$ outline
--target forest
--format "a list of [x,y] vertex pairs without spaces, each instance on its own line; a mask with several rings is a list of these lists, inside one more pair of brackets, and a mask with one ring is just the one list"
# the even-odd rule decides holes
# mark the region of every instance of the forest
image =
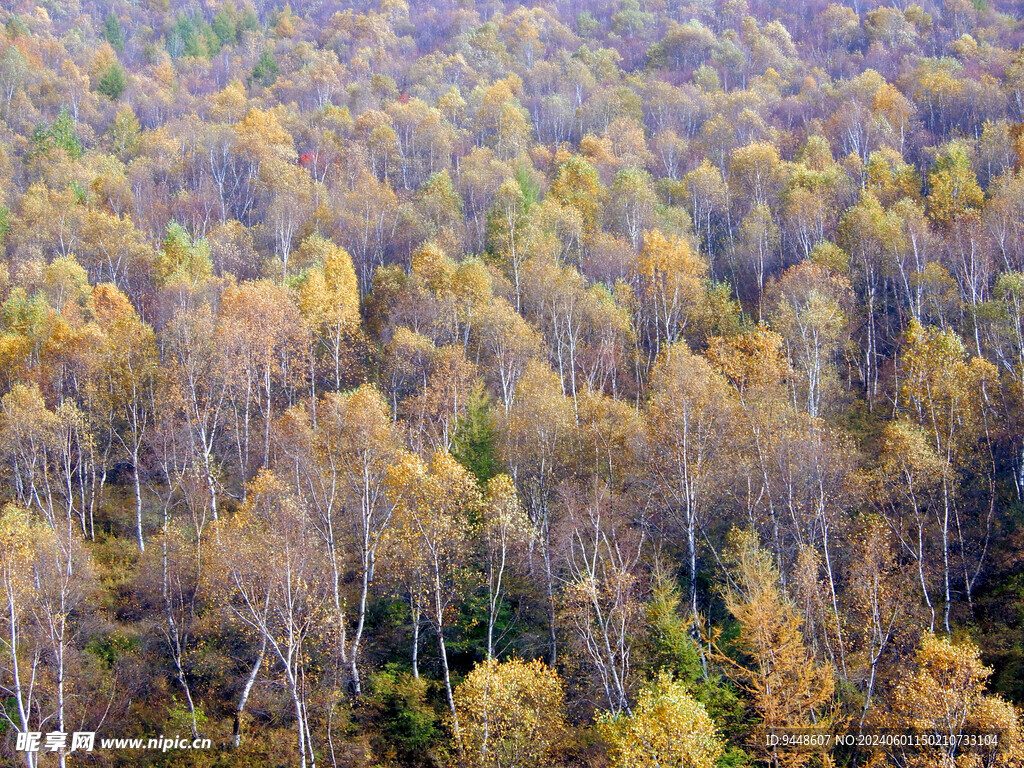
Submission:
[[[1015,0],[802,0],[293,0],[4,0],[0,5],[0,763],[14,767],[466,768],[1015,768],[1024,764],[1024,42],[1024,4]],[[906,736],[808,747],[799,735]],[[106,743],[106,739],[181,738],[169,750]]]

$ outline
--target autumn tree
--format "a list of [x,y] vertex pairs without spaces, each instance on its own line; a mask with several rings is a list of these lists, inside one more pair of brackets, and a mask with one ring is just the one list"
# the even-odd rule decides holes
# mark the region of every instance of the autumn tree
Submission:
[[491,658],[479,663],[455,689],[455,705],[458,716],[457,763],[463,765],[496,768],[527,767],[549,765],[552,754],[566,734],[564,685],[555,671],[537,660],[529,661],[513,658],[503,662]]
[[643,687],[631,714],[603,715],[599,725],[602,735],[610,744],[611,765],[621,768],[653,768],[657,766],[676,766],[680,768],[709,768],[716,765],[725,748],[716,726],[703,705],[692,696],[683,682],[673,679],[669,673],[661,673]]
[[[330,569],[330,588],[338,663],[347,670],[351,691],[358,696],[363,692],[360,664],[378,558],[394,508],[386,497],[388,468],[398,456],[400,441],[384,400],[372,386],[366,384],[351,393],[327,393],[318,405],[315,422],[301,406],[289,410],[279,443],[283,458],[281,464],[295,480],[297,493],[307,504],[313,528],[325,547]],[[354,595],[348,594],[351,581],[356,584]]]
[[244,479],[250,471],[251,425],[255,415],[262,416],[262,466],[269,466],[274,413],[282,402],[289,403],[295,400],[295,392],[304,377],[301,353],[307,344],[305,327],[291,292],[286,288],[267,281],[258,281],[228,287],[222,296],[217,326],[218,344],[222,347],[230,401],[235,422],[235,438],[239,467]]
[[703,295],[703,282],[708,270],[707,265],[685,239],[676,238],[666,239],[659,230],[645,232],[643,245],[635,264],[633,276],[639,308],[638,324],[642,327],[650,352],[650,359],[654,359],[661,353],[662,349],[680,339],[697,312]]
[[645,544],[643,532],[632,527],[626,517],[623,501],[612,497],[607,488],[599,487],[585,496],[566,487],[563,497],[565,514],[558,531],[564,538],[566,585],[562,592],[563,618],[571,632],[570,648],[593,677],[592,685],[612,715],[629,712],[635,674],[634,647],[642,617],[643,574],[639,570]]
[[[926,328],[911,320],[907,335],[907,345],[901,358],[904,380],[900,393],[911,418],[919,424],[931,450],[941,463],[940,481],[941,499],[938,521],[942,544],[943,576],[945,598],[944,627],[949,631],[952,602],[953,536],[957,538],[964,589],[969,605],[972,599],[972,587],[982,564],[968,562],[963,517],[968,511],[960,498],[961,489],[956,474],[963,464],[965,447],[990,438],[987,410],[989,398],[995,396],[997,389],[995,368],[986,360],[976,357],[969,359],[962,341],[954,331]],[[981,536],[988,537],[987,525],[983,524]],[[983,464],[980,472],[991,471]]]
[[494,658],[495,631],[504,603],[508,588],[507,582],[515,560],[522,559],[522,549],[533,543],[536,533],[524,511],[511,478],[502,474],[489,479],[485,487],[483,514],[480,533],[485,549],[488,610],[486,655],[488,659]]
[[[804,643],[800,619],[793,603],[779,583],[779,573],[770,556],[760,545],[755,534],[733,530],[728,554],[731,578],[722,591],[726,607],[740,626],[735,648],[743,657],[739,662],[720,654],[728,673],[749,694],[751,706],[766,730],[822,725],[832,720],[834,681],[832,669],[816,662]],[[800,765],[805,755],[778,752],[776,747],[764,746],[757,750],[773,765]]]
[[538,530],[541,545],[539,554],[543,573],[548,624],[549,658],[553,661],[557,659],[558,638],[556,609],[557,567],[552,528],[556,518],[555,501],[557,484],[566,478],[574,417],[572,403],[566,398],[557,375],[540,362],[531,361],[525,368],[516,388],[513,404],[507,411],[503,425],[505,455],[531,521]]
[[983,194],[963,145],[953,144],[946,147],[935,163],[929,176],[928,212],[933,221],[941,227],[949,227],[957,220],[972,212],[977,213],[983,201]]
[[[417,631],[422,610],[437,637],[447,700],[457,741],[460,737],[461,728],[453,692],[446,635],[451,611],[458,601],[462,570],[468,556],[468,527],[470,516],[476,514],[481,502],[480,493],[471,475],[447,453],[437,451],[428,464],[414,454],[403,453],[388,470],[386,485],[388,497],[396,508],[387,535],[387,548],[394,564],[404,575],[412,608],[414,627]],[[414,670],[417,651],[418,632],[414,632]]]
[[[347,252],[319,235],[313,234],[298,248],[304,262],[311,265],[299,290],[298,307],[306,324],[322,345],[333,373],[334,389],[342,389],[344,355],[357,332],[360,320],[358,284],[351,258]],[[311,376],[311,386],[315,386],[315,376]]]
[[252,482],[247,502],[225,527],[217,554],[223,592],[234,616],[266,644],[279,665],[292,706],[296,729],[299,765],[315,768],[316,752],[309,713],[308,676],[312,675],[308,645],[321,629],[324,618],[324,606],[330,595],[323,550],[319,547],[310,516],[304,513],[298,500],[272,472],[264,471]]
[[98,286],[93,296],[93,304],[100,325],[106,335],[99,379],[99,391],[105,410],[111,417],[109,428],[113,437],[121,446],[132,466],[136,511],[136,535],[140,552],[145,550],[143,531],[143,503],[141,489],[141,472],[142,454],[147,432],[153,421],[154,392],[158,376],[158,356],[155,335],[150,327],[141,320],[124,295],[111,285]]
[[972,642],[957,643],[926,633],[917,651],[913,666],[902,675],[890,700],[886,719],[905,727],[909,724],[920,733],[940,734],[944,739],[942,744],[926,751],[926,755],[905,755],[897,747],[893,758],[909,760],[910,765],[924,765],[932,759],[944,765],[974,765],[980,756],[970,754],[962,748],[957,737],[966,732],[999,733],[998,747],[982,758],[990,766],[1009,766],[1019,763],[1023,752],[1019,711],[1001,698],[985,693],[986,683],[993,670],[982,663],[978,649]]
[[768,287],[769,300],[774,304],[769,315],[772,327],[784,337],[791,358],[800,374],[800,394],[797,398],[811,416],[818,416],[839,387],[837,364],[840,360],[848,331],[848,320],[853,301],[852,291],[845,277],[810,261],[805,261],[791,268]]
[[731,404],[734,394],[724,377],[714,371],[706,359],[691,352],[682,341],[666,348],[652,375],[647,417],[648,441],[652,456],[652,485],[658,502],[673,527],[677,526],[684,539],[689,576],[689,605],[695,620],[698,612],[697,580],[698,564],[698,544],[719,491],[716,487],[718,465],[724,456],[732,419]]

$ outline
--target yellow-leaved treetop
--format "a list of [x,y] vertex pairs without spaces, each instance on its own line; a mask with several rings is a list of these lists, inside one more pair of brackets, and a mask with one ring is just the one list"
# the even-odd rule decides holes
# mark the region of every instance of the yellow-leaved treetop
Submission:
[[638,307],[638,324],[642,325],[654,358],[660,353],[662,347],[679,339],[696,313],[703,294],[703,281],[708,272],[708,265],[684,238],[667,238],[657,229],[644,233],[643,246],[634,265],[634,278]]
[[941,227],[949,227],[955,222],[971,214],[977,216],[984,202],[984,193],[979,184],[965,147],[960,143],[952,142],[943,149],[929,176],[928,212],[934,222]]
[[845,277],[809,260],[805,260],[789,269],[777,280],[769,283],[768,294],[772,308],[769,315],[773,327],[783,337],[789,356],[797,369],[792,381],[794,399],[804,405],[811,416],[818,416],[839,384],[836,362],[848,336],[848,309],[853,306],[853,294],[849,282]]
[[674,679],[669,673],[663,672],[643,687],[631,714],[621,714],[616,717],[605,715],[600,719],[599,726],[602,735],[610,747],[611,767],[616,768],[713,768],[724,751],[724,743],[715,724],[703,705],[690,694],[685,683]]
[[32,693],[29,683],[33,679],[30,672],[31,660],[24,658],[25,653],[17,641],[28,620],[32,587],[31,563],[33,558],[32,531],[26,511],[12,503],[8,503],[0,516],[0,596],[4,606],[2,626],[9,641],[4,644],[4,665],[12,672],[13,684],[8,689],[7,693],[10,709],[17,709],[16,722],[23,732],[30,729]]
[[[911,751],[907,754],[898,753],[899,764],[917,767],[940,766],[947,768],[964,768],[978,766],[1005,768],[1021,765],[1024,760],[1024,739],[1021,735],[1020,711],[1000,697],[986,694],[985,687],[993,670],[982,663],[978,647],[971,642],[957,644],[948,639],[925,633],[916,655],[916,668],[907,671],[890,696],[890,710],[884,719],[895,728],[916,730],[923,734],[939,736],[944,743],[931,749]],[[998,748],[979,750],[963,746],[959,739],[964,734],[998,734]]]
[[386,548],[409,600],[414,625],[413,670],[417,676],[418,629],[421,615],[425,617],[437,635],[446,692],[455,736],[459,738],[459,720],[452,689],[446,639],[446,628],[459,600],[459,576],[469,555],[468,531],[471,517],[479,510],[482,500],[474,477],[447,452],[437,450],[428,466],[417,454],[403,452],[387,472],[386,487],[388,499],[394,504],[392,522],[385,535]]
[[455,704],[461,726],[461,745],[454,764],[474,768],[532,768],[551,765],[551,755],[566,733],[564,687],[556,671],[538,660],[529,661],[513,658],[503,662],[492,659],[482,662],[473,669],[455,691]]
[[723,374],[736,388],[745,404],[748,400],[758,401],[781,397],[784,393],[783,386],[792,371],[785,353],[784,340],[779,334],[760,325],[751,331],[727,338],[717,337],[710,338],[706,355],[714,367]]
[[604,193],[597,171],[585,160],[579,157],[571,157],[560,166],[551,186],[550,195],[561,204],[575,209],[579,212],[586,232],[591,232],[597,227],[600,218]]
[[298,306],[304,321],[326,354],[327,361],[332,370],[336,389],[341,390],[348,346],[358,330],[360,321],[360,308],[358,283],[351,256],[346,250],[318,234],[314,234],[304,240],[297,253],[302,262],[314,265],[307,272],[305,281],[299,289]]
[[74,722],[82,722],[87,716],[88,702],[99,692],[88,678],[74,674],[75,644],[81,633],[81,617],[89,614],[89,601],[96,588],[91,561],[82,542],[70,525],[52,525],[24,508],[8,503],[0,513],[0,631],[5,641],[0,646],[0,657],[9,677],[4,688],[7,705],[6,723],[21,731],[45,731],[47,727],[67,733]]
[[358,695],[363,690],[359,664],[378,555],[393,510],[385,495],[388,469],[399,454],[401,439],[387,404],[376,388],[366,383],[351,392],[326,394],[317,405],[315,419],[304,405],[292,406],[280,421],[279,463],[288,468],[287,474],[311,514],[318,537],[324,542],[331,573],[332,649],[338,661],[348,667],[350,688]]

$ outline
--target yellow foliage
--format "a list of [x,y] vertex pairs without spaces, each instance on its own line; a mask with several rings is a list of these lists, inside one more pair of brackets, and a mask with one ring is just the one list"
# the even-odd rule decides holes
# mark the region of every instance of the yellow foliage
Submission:
[[670,674],[663,672],[642,689],[631,715],[603,716],[599,722],[601,733],[610,746],[611,765],[615,768],[713,768],[724,751],[724,743],[713,721],[702,704],[690,695],[685,683],[672,679]]
[[999,734],[998,749],[989,754],[982,764],[980,751],[962,748],[955,741],[917,754],[914,766],[941,765],[950,768],[972,768],[983,764],[996,768],[1019,766],[1024,758],[1024,745],[1020,725],[1020,716],[1014,707],[998,697],[986,694],[985,688],[992,669],[982,663],[978,647],[970,642],[955,644],[948,639],[925,634],[916,655],[916,669],[906,674],[892,694],[891,710],[885,720],[900,729],[910,728],[922,733],[955,738],[964,733]]
[[780,335],[763,327],[728,338],[716,337],[709,340],[707,356],[714,366],[724,374],[742,394],[755,390],[765,392],[770,392],[780,387],[790,373],[790,367],[785,354],[784,342]]
[[565,734],[564,688],[558,674],[539,660],[527,661],[513,658],[502,663],[492,658],[477,665],[455,691],[455,702],[461,728],[461,747],[455,764],[475,768],[531,768],[551,765],[549,755]]

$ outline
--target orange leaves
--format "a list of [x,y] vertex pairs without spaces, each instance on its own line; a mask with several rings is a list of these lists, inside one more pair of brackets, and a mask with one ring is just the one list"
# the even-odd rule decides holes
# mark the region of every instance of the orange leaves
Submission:
[[[761,547],[755,534],[734,529],[730,536],[730,548],[727,555],[731,578],[724,590],[725,605],[741,627],[736,648],[751,660],[744,667],[724,656],[720,656],[730,673],[750,694],[753,706],[767,728],[821,727],[829,723],[835,685],[832,668],[818,664],[804,642],[800,619],[794,606],[781,587],[778,572],[768,551]],[[808,756],[792,753],[785,755],[784,765],[801,765]]]
[[94,290],[91,297],[91,307],[98,323],[104,328],[109,328],[119,321],[135,314],[135,309],[125,295],[112,284],[107,283],[97,286]]
[[345,458],[354,459],[357,454],[364,452],[376,452],[385,457],[394,452],[397,440],[387,405],[377,388],[369,384],[365,384],[350,393],[330,393],[320,402],[318,419],[324,447],[331,446],[333,450],[340,450]]

